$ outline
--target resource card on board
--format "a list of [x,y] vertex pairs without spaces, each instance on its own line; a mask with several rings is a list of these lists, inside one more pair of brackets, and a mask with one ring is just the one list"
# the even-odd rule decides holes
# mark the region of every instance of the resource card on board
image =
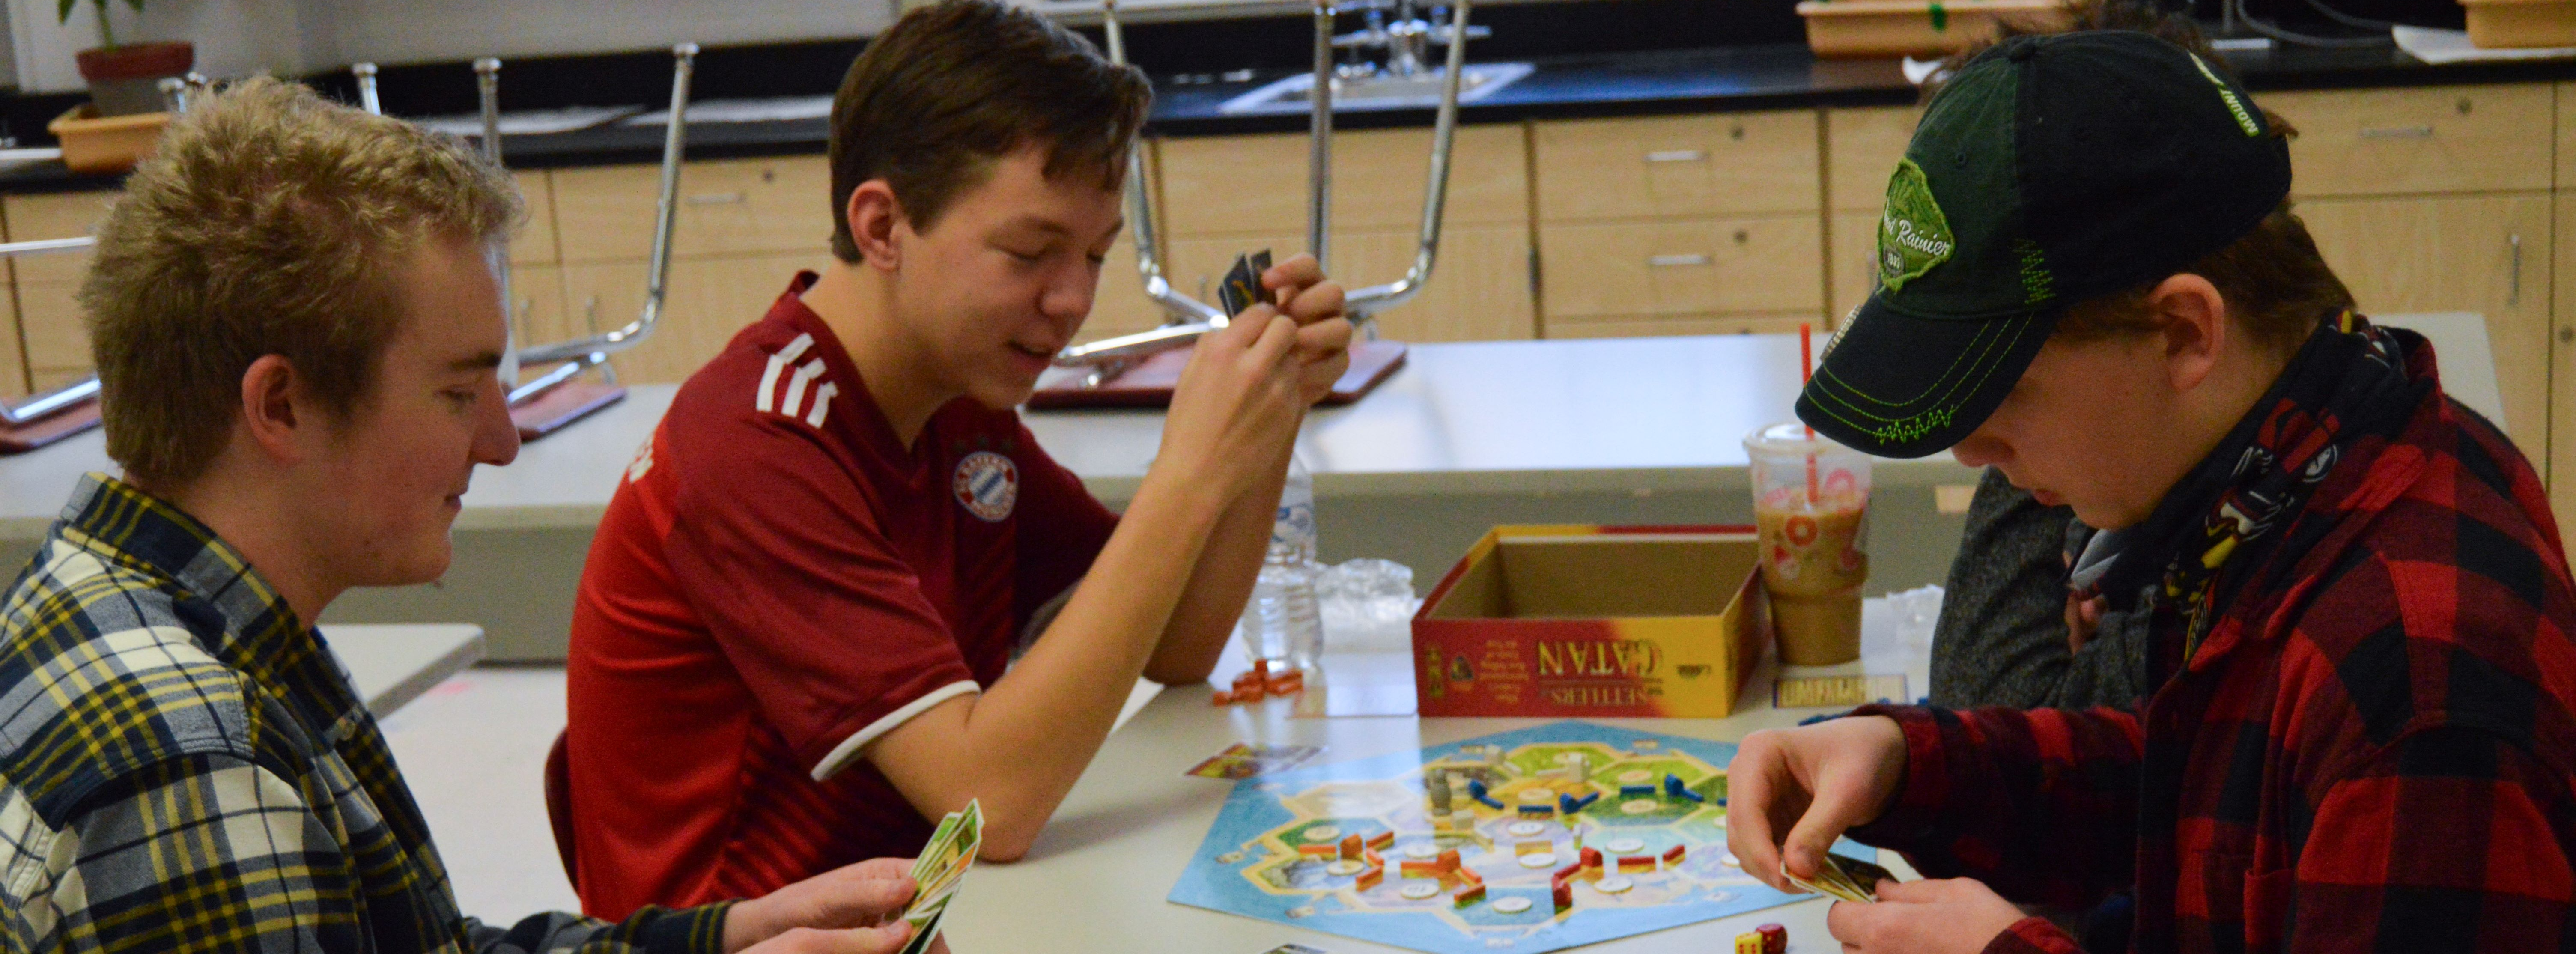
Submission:
[[1294,767],[1308,761],[1323,749],[1315,746],[1246,744],[1236,743],[1185,771],[1184,775],[1225,780],[1239,780]]
[[979,802],[972,799],[964,809],[945,815],[916,860],[911,872],[918,885],[916,896],[902,917],[914,927],[914,934],[902,954],[918,954],[927,950],[937,934],[945,909],[980,849],[982,819]]

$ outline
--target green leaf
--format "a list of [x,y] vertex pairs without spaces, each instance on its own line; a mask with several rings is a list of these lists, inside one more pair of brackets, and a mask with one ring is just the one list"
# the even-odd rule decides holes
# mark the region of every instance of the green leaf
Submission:
[[78,0],[58,0],[58,23],[67,24],[69,18],[76,7]]

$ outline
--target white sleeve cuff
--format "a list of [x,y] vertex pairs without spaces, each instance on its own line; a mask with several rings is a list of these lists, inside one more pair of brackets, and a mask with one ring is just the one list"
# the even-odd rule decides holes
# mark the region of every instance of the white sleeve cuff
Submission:
[[814,781],[824,781],[844,770],[856,759],[864,746],[938,704],[956,696],[980,692],[980,686],[972,680],[962,680],[935,689],[875,721],[842,741],[813,768],[811,776]]

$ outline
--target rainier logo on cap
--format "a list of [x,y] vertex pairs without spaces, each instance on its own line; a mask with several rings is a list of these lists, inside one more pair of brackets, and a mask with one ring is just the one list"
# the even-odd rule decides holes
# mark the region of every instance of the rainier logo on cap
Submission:
[[1879,270],[1882,287],[1892,292],[1950,258],[1956,247],[1955,239],[1919,165],[1909,158],[1902,159],[1889,184],[1879,240]]

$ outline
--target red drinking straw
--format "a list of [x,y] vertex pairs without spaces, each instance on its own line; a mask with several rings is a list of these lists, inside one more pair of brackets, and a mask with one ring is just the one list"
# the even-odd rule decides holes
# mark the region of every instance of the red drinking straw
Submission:
[[[1800,332],[1802,385],[1812,379],[1812,327],[1806,323],[1801,323]],[[1805,459],[1809,506],[1821,510],[1818,470],[1814,452],[1811,448]],[[1815,438],[1812,428],[1801,426],[1807,441],[1812,442]]]

